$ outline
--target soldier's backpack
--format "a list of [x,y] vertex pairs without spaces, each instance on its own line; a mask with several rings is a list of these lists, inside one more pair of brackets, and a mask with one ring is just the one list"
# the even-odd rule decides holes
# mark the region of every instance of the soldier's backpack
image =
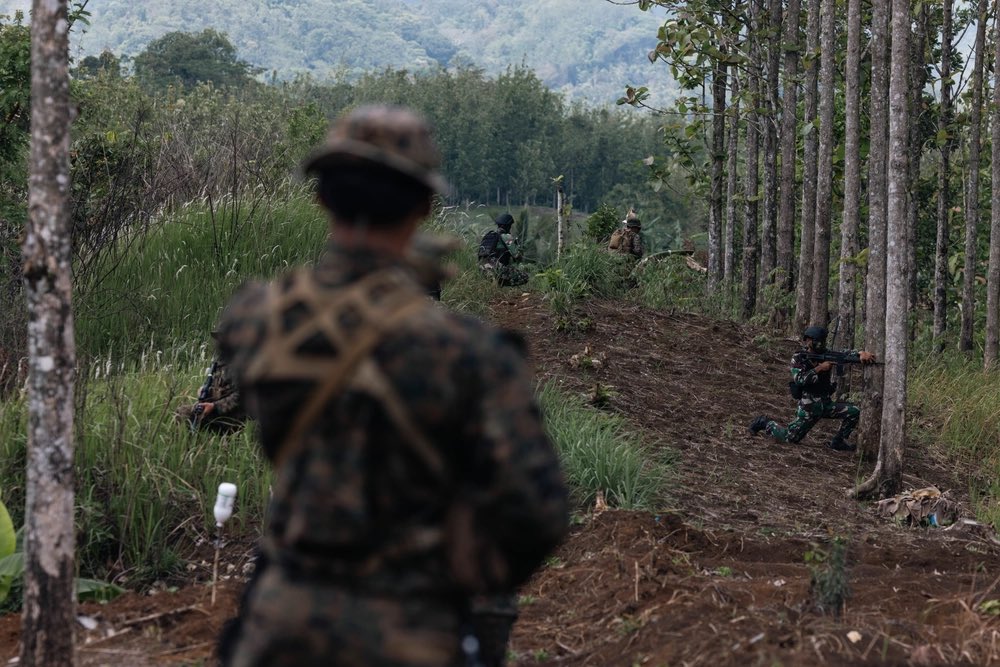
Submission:
[[485,234],[481,241],[477,252],[477,256],[480,260],[496,258],[496,249],[500,239],[500,233],[496,230],[491,230]]
[[624,235],[624,230],[619,228],[615,230],[612,234],[610,238],[608,248],[616,250],[619,249],[621,242],[622,238]]

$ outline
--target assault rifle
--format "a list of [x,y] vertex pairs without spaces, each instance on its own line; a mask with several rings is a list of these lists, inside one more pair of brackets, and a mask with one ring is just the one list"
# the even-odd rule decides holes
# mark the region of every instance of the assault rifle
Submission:
[[[862,364],[860,353],[852,351],[840,351],[806,352],[805,355],[810,361],[817,363],[828,361],[837,366],[837,375],[843,375],[844,367],[850,364]],[[870,365],[883,365],[883,362],[878,362],[872,361]]]
[[206,378],[198,393],[197,402],[191,414],[190,423],[191,430],[195,431],[200,420],[203,409],[201,404],[208,401],[211,397],[211,392],[214,382],[214,376],[219,365],[217,360],[213,360],[211,365],[208,370]]

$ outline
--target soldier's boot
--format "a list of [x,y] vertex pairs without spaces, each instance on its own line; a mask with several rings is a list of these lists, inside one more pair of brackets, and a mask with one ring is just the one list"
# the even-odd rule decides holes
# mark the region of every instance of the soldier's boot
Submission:
[[840,435],[836,435],[830,442],[827,447],[837,451],[855,451],[857,447],[853,444],[848,442]]
[[753,435],[757,435],[760,431],[765,429],[770,420],[766,415],[759,415],[749,424],[749,432]]

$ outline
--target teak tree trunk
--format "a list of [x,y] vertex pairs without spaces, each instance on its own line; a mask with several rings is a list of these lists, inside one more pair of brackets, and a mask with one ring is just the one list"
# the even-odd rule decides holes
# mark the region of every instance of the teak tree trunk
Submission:
[[800,44],[800,0],[789,0],[785,14],[783,42],[785,50],[783,80],[783,106],[781,120],[781,174],[779,215],[777,241],[777,261],[779,273],[779,283],[783,292],[790,292],[793,287],[793,269],[795,240],[796,152],[798,133],[797,123],[798,85],[797,81]]
[[737,229],[739,225],[738,186],[738,159],[740,103],[739,104],[740,84],[738,71],[734,69],[731,78],[731,103],[729,109],[729,126],[727,134],[727,182],[726,221],[723,266],[723,279],[728,287],[735,282],[734,270],[735,264]]
[[804,125],[811,126],[803,140],[803,157],[801,233],[796,300],[795,328],[798,335],[810,323],[813,288],[813,261],[815,229],[817,162],[818,134],[815,127],[818,91],[818,63],[813,56],[819,48],[820,0],[809,0],[808,5],[806,26],[806,53],[811,55],[804,62]]
[[811,324],[826,326],[828,322],[828,302],[833,180],[834,117],[835,43],[835,11],[836,0],[822,0],[820,19],[821,23],[820,50],[820,83],[819,87],[820,125],[817,173],[815,233],[813,260],[813,284],[811,314]]
[[[712,149],[712,161],[710,207],[710,217],[708,233],[708,279],[710,288],[714,289],[723,278],[722,250],[723,206],[723,185],[724,163],[726,159],[725,148],[725,121],[727,65],[721,60],[715,64],[712,84],[713,98]],[[719,50],[725,55],[725,47]]]
[[[948,262],[951,197],[950,181],[951,153],[953,143],[952,132],[951,69],[953,0],[943,0],[942,37],[940,112],[938,123],[938,134],[945,136],[940,148],[938,176],[934,294],[933,338],[936,342],[935,349],[939,352],[943,351],[943,339],[947,326],[947,289],[949,278]],[[998,166],[996,155],[998,145],[994,138],[994,171]],[[993,190],[995,198],[1000,182],[994,175]],[[994,221],[999,209],[994,204],[993,211]],[[991,236],[991,252],[993,243],[999,240]],[[994,110],[994,124],[996,121],[996,110]],[[996,47],[1000,53],[1000,42]]]
[[767,59],[764,102],[764,113],[762,119],[763,145],[763,215],[761,235],[761,260],[760,283],[761,287],[769,284],[773,281],[776,264],[776,238],[778,211],[778,152],[777,113],[779,105],[779,85],[781,17],[782,13],[781,0],[768,0],[768,13],[765,24],[767,35]]
[[75,352],[71,291],[69,117],[68,36],[69,28],[66,0],[34,0],[31,27],[31,133],[28,220],[22,248],[23,277],[29,315],[28,439],[24,546],[24,589],[20,665],[24,667],[48,667],[74,664],[75,592],[73,428]]
[[971,86],[972,100],[969,112],[969,147],[967,169],[965,231],[965,255],[962,296],[962,311],[959,350],[968,352],[973,349],[975,298],[975,279],[977,260],[977,233],[979,221],[979,202],[980,190],[979,175],[981,147],[982,106],[987,4],[986,0],[978,0],[977,23],[975,46],[976,51]]
[[845,68],[845,145],[843,222],[841,226],[841,243],[839,281],[839,302],[837,311],[840,318],[838,328],[841,338],[833,343],[842,348],[852,349],[854,345],[857,264],[855,259],[858,252],[858,230],[860,223],[861,177],[860,166],[860,103],[861,15],[860,0],[848,0],[847,13],[847,50]]
[[[993,102],[991,114],[992,168],[990,249],[987,279],[987,313],[985,337],[984,365],[987,370],[995,370],[1000,359],[1000,67],[996,67],[994,74]],[[995,58],[1000,58],[1000,29],[995,29],[995,41],[994,48]],[[944,1],[949,5],[949,0]]]

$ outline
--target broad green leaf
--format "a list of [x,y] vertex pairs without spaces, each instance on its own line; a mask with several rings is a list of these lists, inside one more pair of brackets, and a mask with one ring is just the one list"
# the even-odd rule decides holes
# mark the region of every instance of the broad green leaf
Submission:
[[12,521],[4,504],[0,500],[0,558],[4,558],[14,553],[16,548],[16,533]]
[[23,552],[17,552],[0,559],[0,602],[4,601],[8,596],[13,583],[22,577],[24,568]]

